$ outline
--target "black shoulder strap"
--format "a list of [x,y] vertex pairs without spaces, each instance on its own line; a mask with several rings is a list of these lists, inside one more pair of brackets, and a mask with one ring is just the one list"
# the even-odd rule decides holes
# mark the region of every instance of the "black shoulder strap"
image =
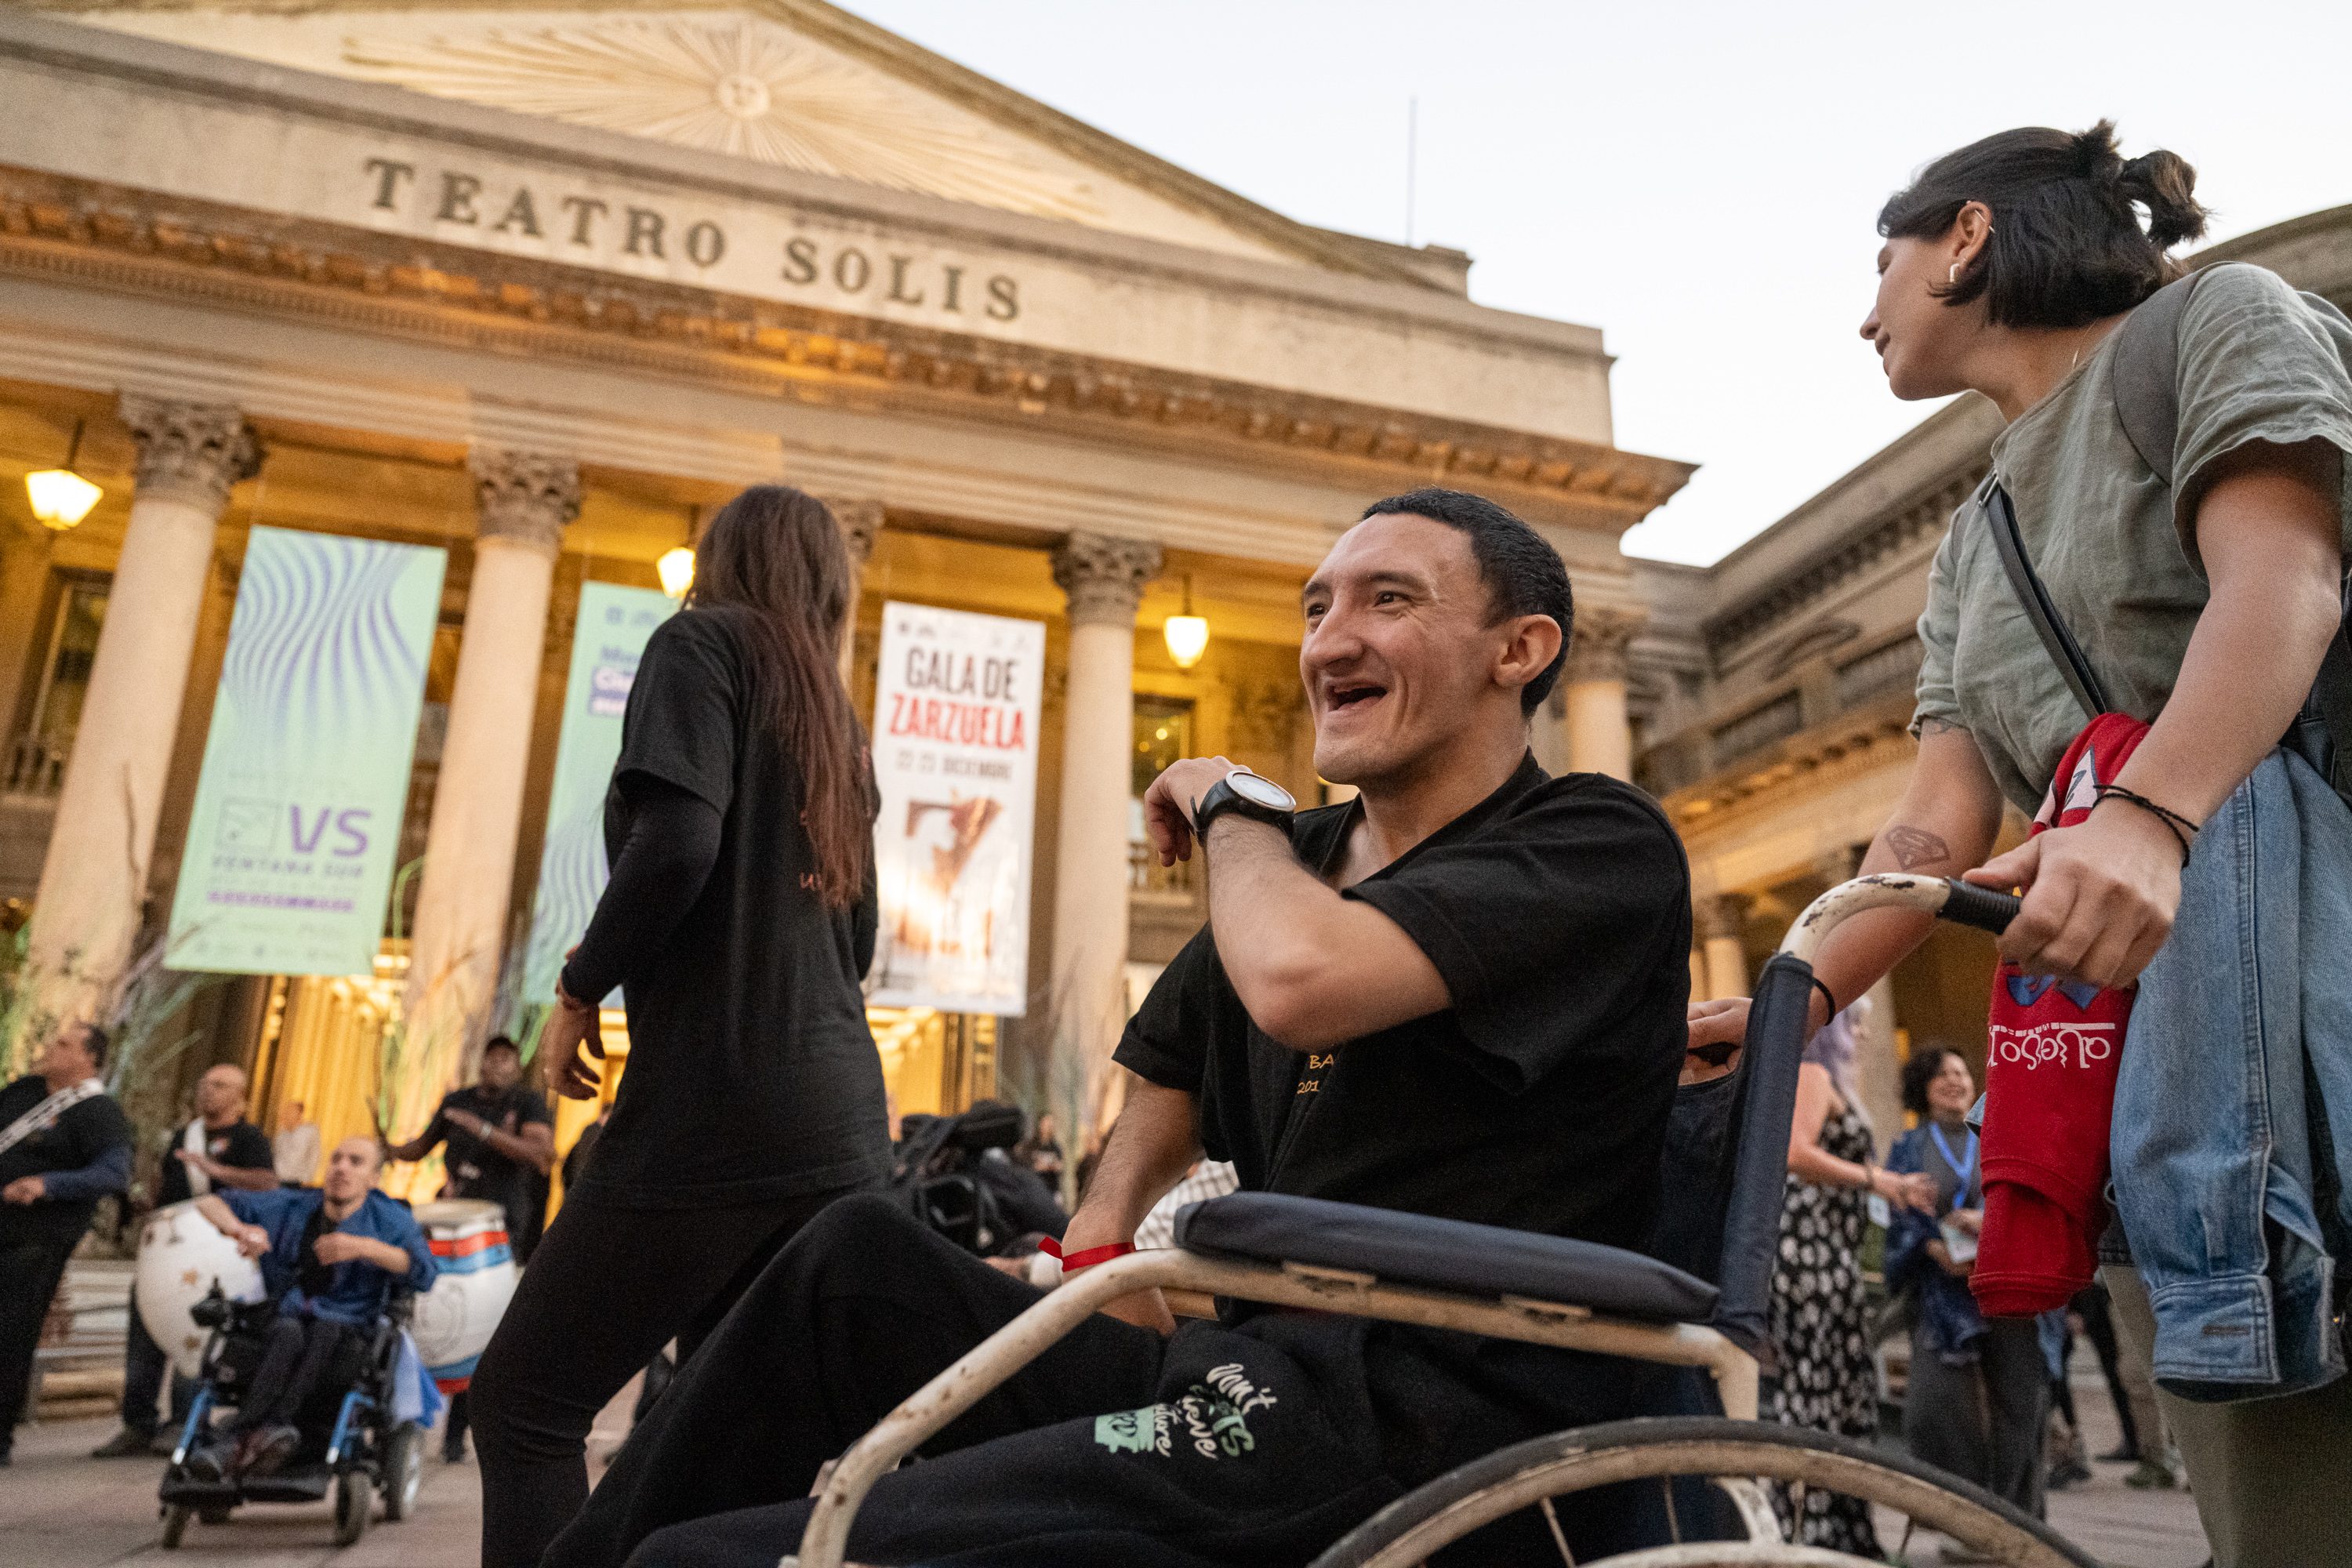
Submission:
[[2057,665],[2070,690],[2090,720],[2112,710],[2104,688],[2051,602],[2044,588],[2025,555],[2013,508],[1996,475],[1989,475],[1979,494],[2003,570],[2052,659]]
[[2161,288],[2134,310],[2117,331],[2111,372],[2114,400],[2124,432],[2149,468],[2168,486],[2172,482],[2179,422],[2178,382],[2179,325],[2193,291],[2206,273],[2202,268]]

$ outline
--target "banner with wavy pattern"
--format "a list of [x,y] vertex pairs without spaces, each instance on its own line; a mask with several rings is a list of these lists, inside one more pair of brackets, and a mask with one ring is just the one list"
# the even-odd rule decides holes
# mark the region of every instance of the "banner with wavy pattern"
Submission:
[[444,550],[257,525],[250,533],[172,914],[168,963],[178,970],[299,974],[369,975],[383,929],[447,552]]
[[658,591],[591,582],[583,584],[520,1002],[551,1003],[564,954],[582,937],[609,878],[603,828],[604,799],[621,743],[623,715],[639,658],[653,630],[677,610],[676,603]]

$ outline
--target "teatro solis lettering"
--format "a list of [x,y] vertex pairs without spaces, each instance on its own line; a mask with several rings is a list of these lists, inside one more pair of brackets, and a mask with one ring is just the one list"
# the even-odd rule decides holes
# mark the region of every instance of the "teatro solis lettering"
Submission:
[[[1002,750],[1026,749],[1025,721],[1014,697],[1018,660],[912,647],[908,650],[904,682],[910,691],[891,694],[892,710],[884,728],[889,737],[920,738]],[[939,698],[915,695],[916,690],[940,692]]]
[[[363,161],[371,208],[399,213],[423,201],[435,222],[510,237],[553,239],[559,246],[660,261],[682,258],[700,269],[717,266],[729,253],[729,236],[718,222],[701,216],[685,220],[658,207],[568,194],[549,200],[524,184],[493,190],[478,174],[448,169],[423,173],[413,163],[380,157]],[[805,234],[783,242],[780,280],[817,292],[1010,322],[1022,311],[1018,280],[1005,273],[973,279],[969,267],[856,245],[828,248]]]

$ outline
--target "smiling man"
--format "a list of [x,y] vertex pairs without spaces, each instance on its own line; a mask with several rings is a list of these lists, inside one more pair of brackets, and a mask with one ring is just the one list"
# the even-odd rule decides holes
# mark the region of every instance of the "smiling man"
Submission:
[[[1139,1083],[1062,1247],[1079,1266],[1125,1249],[1152,1204],[1205,1153],[1235,1163],[1243,1186],[1633,1246],[1646,1240],[1659,1200],[1660,1155],[1686,1038],[1688,875],[1678,840],[1646,795],[1599,774],[1549,778],[1528,754],[1528,721],[1558,679],[1571,623],[1570,586],[1559,557],[1528,525],[1481,497],[1430,489],[1377,503],[1339,541],[1305,589],[1301,672],[1317,727],[1317,772],[1360,789],[1350,804],[1296,814],[1280,788],[1219,758],[1177,763],[1148,792],[1150,831],[1164,859],[1208,855],[1212,919],[1157,984],[1117,1052]],[[1307,1560],[1402,1491],[1513,1440],[1639,1412],[1656,1374],[1630,1363],[1340,1318],[1247,1310],[1177,1327],[1155,1292],[1093,1319],[949,1427],[916,1464],[881,1479],[855,1521],[848,1556],[865,1563],[1128,1564],[1163,1568]],[[885,1199],[850,1198],[827,1210],[779,1257],[655,1406],[547,1564],[770,1565],[797,1545],[817,1468],[933,1374],[1034,1300],[1033,1290],[960,1252]],[[1580,1556],[1608,1522],[1561,1513]]]

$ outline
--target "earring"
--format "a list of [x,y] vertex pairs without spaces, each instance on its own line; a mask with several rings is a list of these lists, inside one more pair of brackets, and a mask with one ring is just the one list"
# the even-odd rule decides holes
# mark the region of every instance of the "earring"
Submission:
[[1958,263],[1952,265],[1948,275],[1948,286],[1956,284],[1957,279]]

